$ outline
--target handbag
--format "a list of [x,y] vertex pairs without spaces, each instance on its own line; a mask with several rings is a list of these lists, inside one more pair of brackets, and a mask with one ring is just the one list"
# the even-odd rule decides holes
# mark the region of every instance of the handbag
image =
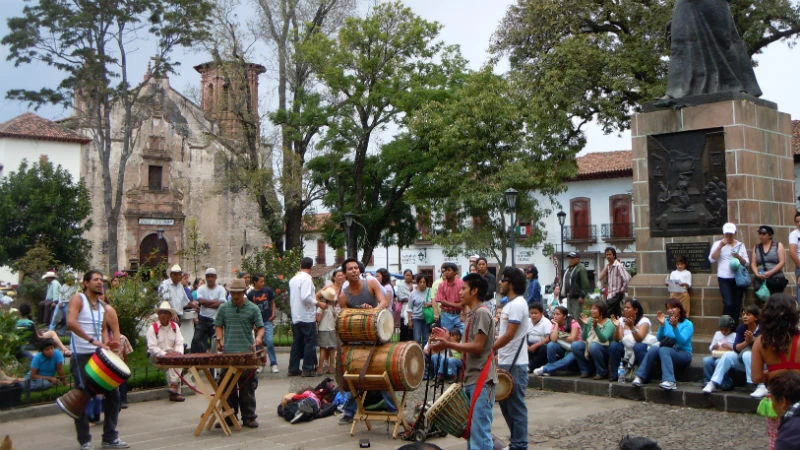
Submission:
[[[769,294],[773,292],[782,292],[788,283],[788,281],[782,272],[777,272],[762,282],[762,285],[757,292],[762,290],[761,289],[765,284],[769,293],[763,299],[759,296],[762,301],[766,301],[769,297]],[[765,254],[763,250],[763,245],[759,243],[758,247],[761,258],[762,271],[766,272],[767,271],[765,263]]]
[[755,291],[755,296],[762,302],[767,302],[770,296],[771,295],[766,282],[762,283],[760,287]]
[[[431,325],[435,322],[435,317],[434,313],[433,306],[427,306],[423,308],[423,315],[426,325]],[[425,303],[429,303],[430,297],[430,289],[428,289],[427,295]]]
[[[749,286],[752,281],[746,266],[744,265],[739,265],[739,267],[734,270],[735,279],[735,283],[737,287],[743,288]],[[741,243],[737,250],[741,248]],[[736,260],[732,258],[731,261]]]

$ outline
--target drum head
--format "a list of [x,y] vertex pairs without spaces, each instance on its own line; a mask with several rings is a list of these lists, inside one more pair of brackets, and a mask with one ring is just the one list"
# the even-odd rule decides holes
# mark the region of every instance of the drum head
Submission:
[[390,342],[394,334],[395,326],[393,317],[390,311],[386,310],[380,310],[377,315],[377,337],[379,342],[384,343]]
[[124,378],[128,378],[130,375],[130,369],[126,364],[117,354],[110,350],[99,348],[96,352],[101,359],[111,368],[119,375]]
[[424,358],[424,354],[421,346],[415,342],[405,342],[405,360],[402,369],[405,374],[405,382],[409,390],[414,390],[421,384],[424,374],[424,369],[425,365]]
[[510,373],[505,370],[501,369],[497,369],[498,384],[496,388],[495,401],[498,402],[506,399],[511,393],[513,389],[513,378]]

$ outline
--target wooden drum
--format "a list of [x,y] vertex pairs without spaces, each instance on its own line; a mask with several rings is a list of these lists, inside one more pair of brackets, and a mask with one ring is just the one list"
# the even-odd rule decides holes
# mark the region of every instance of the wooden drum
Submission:
[[382,343],[390,342],[394,332],[394,321],[390,311],[383,309],[363,309],[349,308],[341,311],[337,317],[336,328],[340,338],[345,343],[373,343],[377,342]]
[[509,397],[512,392],[514,388],[513,382],[513,378],[509,372],[503,369],[497,368],[496,373],[497,371],[498,384],[496,388],[495,395],[495,401],[499,402]]
[[83,380],[84,389],[73,389],[56,400],[58,407],[72,418],[77,419],[82,415],[92,394],[99,394],[111,392],[130,377],[130,371],[127,365],[115,354],[109,350],[98,348],[84,367],[86,376]]
[[430,426],[433,426],[446,433],[459,438],[464,437],[469,416],[469,410],[470,404],[466,395],[463,391],[461,383],[454,383],[442,394],[425,414],[426,423]]
[[[424,357],[422,349],[418,343],[412,341],[384,344],[376,347],[366,371],[366,375],[381,375],[387,371],[392,388],[397,391],[410,391],[416,389],[421,383],[424,373]],[[338,357],[340,365],[348,375],[359,375],[373,347],[366,345],[343,345]],[[365,379],[361,382],[355,384],[358,390],[386,390],[385,382]],[[348,382],[339,384],[346,391],[351,390]]]

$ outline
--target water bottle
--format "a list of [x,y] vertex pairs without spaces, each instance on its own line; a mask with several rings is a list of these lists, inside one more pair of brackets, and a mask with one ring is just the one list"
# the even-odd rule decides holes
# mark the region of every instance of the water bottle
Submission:
[[618,383],[623,384],[625,383],[625,368],[622,362],[620,362],[620,364],[617,370],[618,374]]

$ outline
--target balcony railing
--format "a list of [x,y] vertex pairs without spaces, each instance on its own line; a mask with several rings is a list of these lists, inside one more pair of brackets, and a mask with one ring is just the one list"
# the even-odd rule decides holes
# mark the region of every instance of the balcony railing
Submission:
[[596,225],[589,225],[585,226],[564,226],[564,238],[565,242],[574,243],[592,243],[597,241],[597,229]]
[[633,223],[610,223],[610,224],[601,224],[601,236],[604,241],[631,241],[635,240],[635,232]]

